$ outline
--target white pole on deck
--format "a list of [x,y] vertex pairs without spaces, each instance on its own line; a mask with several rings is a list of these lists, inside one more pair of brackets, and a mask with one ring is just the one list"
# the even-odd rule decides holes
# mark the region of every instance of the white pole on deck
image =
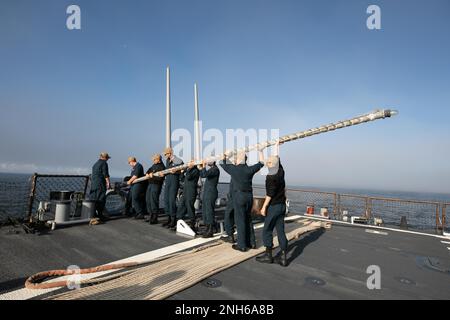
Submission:
[[171,147],[171,114],[170,95],[170,70],[168,66],[166,69],[166,147]]
[[198,97],[198,90],[196,82],[194,85],[194,106],[195,116],[194,123],[195,143],[195,158],[197,161],[201,159],[201,155],[200,136],[200,125],[199,118]]

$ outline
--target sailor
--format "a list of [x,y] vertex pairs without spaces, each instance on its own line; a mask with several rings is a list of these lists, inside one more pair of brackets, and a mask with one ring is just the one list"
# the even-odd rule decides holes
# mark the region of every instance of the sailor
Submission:
[[246,162],[247,158],[245,152],[239,152],[236,156],[236,160],[235,165],[228,163],[225,155],[221,167],[229,174],[233,180],[233,200],[237,233],[237,244],[232,246],[233,249],[242,251],[246,251],[254,245],[251,242],[251,229],[252,225],[251,218],[251,212],[253,201],[252,178],[264,165],[264,157],[261,149],[259,149],[259,161],[256,165],[248,166]]
[[108,153],[102,152],[100,155],[99,160],[93,165],[92,170],[91,180],[90,199],[95,200],[96,216],[98,218],[102,221],[105,221],[106,219],[103,213],[105,207],[106,201],[106,192],[110,187],[110,181],[109,170],[107,162],[110,157]]
[[234,205],[232,196],[233,192],[233,181],[231,178],[229,185],[229,191],[227,195],[227,203],[224,214],[224,226],[226,234],[226,236],[221,237],[221,240],[231,243],[235,243],[234,232],[235,219],[234,218]]
[[[197,196],[198,181],[200,176],[200,170],[195,166],[193,161],[191,161],[186,171],[185,172],[183,193],[186,210],[187,219],[189,219],[188,225],[195,231],[195,224],[196,220],[195,213],[195,203]],[[183,218],[178,216],[177,218]]]
[[[181,170],[180,172],[179,187],[177,198],[177,211],[176,216],[177,220],[180,219],[184,219],[184,218],[187,213],[187,209],[185,203],[184,189],[185,179],[185,170]],[[175,230],[175,228],[172,229]]]
[[[176,216],[177,208],[176,203],[178,190],[179,186],[180,172],[171,171],[171,173],[167,174],[165,180],[164,194],[165,204],[165,211],[169,218],[167,222],[162,225],[165,227],[172,228],[176,227]],[[183,164],[182,160],[174,155],[171,147],[164,149],[164,156],[166,159],[166,170]]]
[[265,183],[266,191],[266,195],[264,203],[261,210],[261,214],[265,217],[263,232],[263,242],[266,249],[265,254],[257,257],[256,260],[263,263],[273,263],[274,260],[272,255],[273,241],[273,229],[276,228],[278,240],[280,245],[281,253],[278,263],[283,266],[287,266],[287,262],[286,253],[288,245],[288,241],[286,237],[284,226],[284,220],[286,212],[285,177],[285,173],[278,156],[270,156],[266,162],[268,170]]
[[[233,179],[231,179],[229,185],[229,191],[227,195],[227,203],[224,214],[224,225],[226,236],[221,236],[221,240],[232,244],[236,242],[234,237],[235,223],[234,209],[233,196]],[[254,228],[253,224],[250,220],[250,240],[251,248],[256,249],[256,240]],[[250,218],[251,221],[251,215]]]
[[164,176],[160,176],[152,175],[156,172],[164,170],[165,168],[164,164],[162,163],[161,154],[156,154],[152,156],[153,165],[146,171],[146,176],[149,177],[147,190],[146,195],[146,199],[147,211],[150,215],[149,224],[158,224],[159,204],[159,200],[164,180]]
[[144,176],[144,170],[142,165],[137,161],[135,157],[130,156],[128,159],[128,164],[132,167],[131,174],[131,178],[126,183],[131,186],[131,190],[132,206],[135,212],[135,219],[143,219],[145,212],[145,207],[143,202],[142,195],[145,190],[145,185],[141,182],[133,183],[135,180]]
[[209,169],[206,168],[206,163],[205,161],[199,166],[200,172],[200,177],[206,179],[204,187],[203,194],[202,210],[203,220],[207,227],[205,232],[203,235],[204,238],[208,238],[213,237],[214,228],[215,224],[215,203],[218,196],[218,191],[217,186],[219,181],[220,171],[216,165],[215,161],[208,163]]

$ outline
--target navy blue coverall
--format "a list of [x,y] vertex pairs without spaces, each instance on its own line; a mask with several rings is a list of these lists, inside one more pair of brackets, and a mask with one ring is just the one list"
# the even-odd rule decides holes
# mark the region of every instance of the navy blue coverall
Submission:
[[182,171],[180,175],[179,184],[178,200],[177,205],[177,209],[176,218],[179,219],[184,219],[185,215],[186,215],[187,211],[185,203],[184,189],[185,181],[185,175],[183,171]]
[[[148,184],[146,195],[146,199],[147,211],[149,214],[154,215],[159,213],[159,199],[161,192],[162,186],[164,181],[164,177],[160,177],[154,176],[153,178],[149,179]],[[154,173],[160,171],[164,170],[165,168],[164,164],[160,162],[161,163],[154,164],[147,170],[146,174]]]
[[[171,218],[176,219],[177,208],[176,203],[177,195],[180,181],[180,172],[175,172],[174,174],[170,173],[165,176],[164,198],[165,202],[165,211]],[[166,160],[166,170],[183,164],[182,160],[177,158],[175,159],[179,161],[172,161],[169,159]]]
[[229,191],[227,195],[227,203],[224,216],[224,227],[226,232],[228,236],[233,236],[234,231],[233,231],[235,223],[234,214],[234,210],[233,195],[232,197],[233,191],[233,181],[231,178],[229,186]]
[[107,161],[102,159],[100,159],[92,166],[91,185],[90,192],[89,196],[91,200],[95,200],[96,216],[103,219],[103,212],[105,207],[106,201],[106,178],[109,178],[109,171]]
[[240,249],[244,249],[248,247],[252,247],[251,238],[252,231],[251,212],[253,201],[253,195],[252,182],[253,176],[265,165],[261,162],[251,166],[244,164],[234,165],[223,162],[225,163],[221,163],[222,168],[230,175],[233,182],[233,200],[237,233],[237,244]]
[[[146,209],[143,202],[142,195],[144,193],[145,189],[145,185],[142,181],[138,183],[133,183],[131,186],[132,208],[135,210],[136,216],[140,215],[144,215]],[[135,166],[132,168],[131,173],[131,177],[135,176],[138,178],[140,178],[144,176],[144,170],[142,165],[138,162],[137,162]]]
[[197,195],[198,182],[200,175],[199,169],[195,166],[187,169],[185,174],[184,189],[184,194],[185,204],[187,212],[187,217],[191,220],[195,218],[195,206],[194,206]]
[[215,203],[218,196],[218,192],[217,187],[220,175],[220,170],[214,165],[208,169],[204,168],[200,171],[200,178],[206,178],[203,194],[202,212],[203,218],[204,223],[208,225],[213,225],[215,222]]

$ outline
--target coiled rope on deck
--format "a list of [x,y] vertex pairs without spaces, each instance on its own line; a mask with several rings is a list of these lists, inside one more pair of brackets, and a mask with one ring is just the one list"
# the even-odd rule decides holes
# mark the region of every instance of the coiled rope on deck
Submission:
[[[46,289],[63,287],[67,286],[68,281],[67,279],[53,282],[42,282],[49,278],[74,275],[96,273],[106,271],[132,268],[147,265],[151,263],[155,263],[168,258],[192,252],[201,251],[213,246],[219,245],[221,243],[212,243],[214,244],[209,244],[193,249],[188,252],[175,253],[147,261],[141,262],[132,262],[111,264],[89,268],[73,270],[69,269],[53,270],[45,271],[37,273],[26,279],[25,286],[28,289]],[[91,284],[106,281],[120,277],[131,272],[130,270],[122,273],[97,278],[84,280],[79,283],[81,284]]]
[[136,266],[139,264],[135,262],[131,262],[129,263],[113,264],[109,265],[101,266],[90,268],[75,270],[53,270],[36,273],[28,278],[25,283],[25,287],[29,289],[47,289],[52,288],[63,287],[67,285],[67,280],[63,280],[59,281],[40,283],[45,280],[52,277],[63,276],[78,274],[83,274],[94,273],[104,271],[127,268]]

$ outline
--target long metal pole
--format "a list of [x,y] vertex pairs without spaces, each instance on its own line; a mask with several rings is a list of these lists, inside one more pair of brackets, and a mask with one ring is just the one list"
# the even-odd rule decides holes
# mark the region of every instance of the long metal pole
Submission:
[[[397,114],[397,111],[388,109],[386,110],[376,110],[370,113],[355,117],[347,120],[343,120],[307,130],[301,131],[291,134],[283,136],[277,139],[270,140],[243,148],[226,152],[216,156],[211,156],[204,159],[194,161],[195,165],[201,164],[204,161],[209,162],[222,160],[224,156],[229,157],[241,152],[247,152],[283,143],[305,138],[311,136],[328,132],[368,122],[391,117]],[[188,164],[178,166],[154,173],[155,177],[161,174],[165,174],[182,170],[188,168]],[[148,179],[146,176],[133,181],[136,183]]]
[[168,66],[166,69],[166,147],[171,147],[171,113],[170,94],[170,70]]
[[199,116],[198,97],[198,88],[196,82],[194,85],[194,109],[195,117],[194,122],[195,142],[195,157],[196,161],[201,159],[200,130]]

